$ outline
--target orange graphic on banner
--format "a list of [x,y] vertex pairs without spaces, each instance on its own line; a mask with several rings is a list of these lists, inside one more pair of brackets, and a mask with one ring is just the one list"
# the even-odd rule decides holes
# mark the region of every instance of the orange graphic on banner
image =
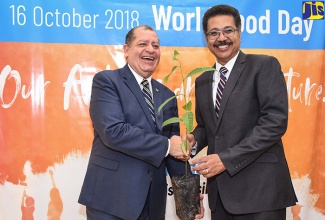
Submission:
[[[123,52],[120,47],[115,46],[25,43],[0,43],[2,52],[0,56],[0,156],[0,185],[10,182],[17,185],[26,179],[23,169],[26,162],[30,162],[33,174],[43,174],[56,164],[62,164],[67,156],[72,153],[83,156],[89,153],[93,136],[93,130],[88,112],[92,78],[95,73],[104,69],[115,69],[124,65]],[[315,205],[318,210],[325,214],[325,178],[323,174],[325,170],[325,147],[324,110],[325,94],[322,90],[325,84],[325,78],[321,73],[324,69],[325,51],[306,51],[288,50],[284,53],[278,50],[244,50],[247,53],[264,53],[278,57],[287,82],[289,102],[289,126],[284,138],[285,151],[292,176],[296,178],[308,175],[311,180],[310,193],[319,195]],[[170,71],[173,66],[172,55],[175,49],[179,51],[185,73],[196,67],[211,66],[216,62],[206,48],[171,48],[161,47],[162,53],[160,64],[153,77],[162,80]],[[55,206],[58,214],[62,212],[59,188],[53,187],[56,195],[51,196],[51,207]],[[177,94],[181,87],[181,77],[176,74],[167,86]],[[194,86],[195,78],[189,78],[186,82],[190,87],[186,94],[195,104],[194,95]],[[24,202],[26,203],[26,193]]]

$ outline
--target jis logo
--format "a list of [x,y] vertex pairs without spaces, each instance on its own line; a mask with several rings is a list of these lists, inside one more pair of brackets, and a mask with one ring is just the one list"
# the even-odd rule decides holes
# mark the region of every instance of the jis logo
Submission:
[[324,19],[324,1],[306,1],[302,3],[302,11],[303,19],[306,20],[319,20]]

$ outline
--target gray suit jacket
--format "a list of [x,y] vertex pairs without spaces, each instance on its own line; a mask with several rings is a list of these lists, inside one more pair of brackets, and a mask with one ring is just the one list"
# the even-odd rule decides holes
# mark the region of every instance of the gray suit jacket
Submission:
[[171,176],[184,173],[186,164],[169,156],[165,157],[168,146],[168,138],[174,135],[179,135],[179,124],[174,124],[161,128],[162,122],[169,118],[178,116],[176,99],[168,103],[163,109],[162,113],[158,114],[157,110],[162,102],[175,94],[157,81],[152,80],[157,128],[155,128],[142,92],[127,64],[123,68],[111,71],[110,70],[99,72],[94,76],[90,106],[90,114],[94,128],[94,138],[89,163],[79,199],[79,203],[127,220],[137,219],[143,208],[150,188],[150,219],[165,219],[165,214],[167,190],[166,175],[166,168]]
[[294,205],[297,200],[294,191],[281,139],[287,129],[288,113],[288,105],[286,85],[280,64],[276,58],[264,55],[245,55],[241,50],[224,89],[218,121],[215,116],[212,92],[213,72],[206,72],[197,78],[195,85],[197,126],[193,133],[199,144],[198,149],[208,146],[208,154],[218,154],[227,169],[225,172],[208,179],[208,196],[210,209],[214,212],[218,193],[225,207],[230,213],[237,214],[251,213],[278,209]]

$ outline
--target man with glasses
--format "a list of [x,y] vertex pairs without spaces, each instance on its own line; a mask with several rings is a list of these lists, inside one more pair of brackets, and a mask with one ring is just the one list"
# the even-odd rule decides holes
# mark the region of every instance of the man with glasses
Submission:
[[204,73],[195,80],[196,113],[197,126],[193,132],[186,137],[192,145],[197,144],[198,151],[208,145],[208,155],[191,161],[195,164],[201,164],[191,168],[207,178],[208,184],[207,188],[212,220],[286,220],[286,207],[293,206],[297,201],[290,175],[281,139],[287,129],[288,115],[288,105],[286,83],[278,60],[274,57],[263,55],[244,54],[240,49],[241,29],[241,20],[238,10],[228,5],[216,5],[205,12],[203,19],[203,28],[209,50],[216,57],[215,72],[209,71]]

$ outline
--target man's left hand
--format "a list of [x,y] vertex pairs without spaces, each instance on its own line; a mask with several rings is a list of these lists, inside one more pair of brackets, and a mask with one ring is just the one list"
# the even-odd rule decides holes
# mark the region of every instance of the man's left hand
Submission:
[[220,159],[219,155],[217,154],[212,154],[196,159],[191,160],[190,163],[193,164],[200,164],[191,168],[194,171],[196,171],[201,174],[205,177],[208,178],[216,175],[221,173],[226,170],[226,168]]

